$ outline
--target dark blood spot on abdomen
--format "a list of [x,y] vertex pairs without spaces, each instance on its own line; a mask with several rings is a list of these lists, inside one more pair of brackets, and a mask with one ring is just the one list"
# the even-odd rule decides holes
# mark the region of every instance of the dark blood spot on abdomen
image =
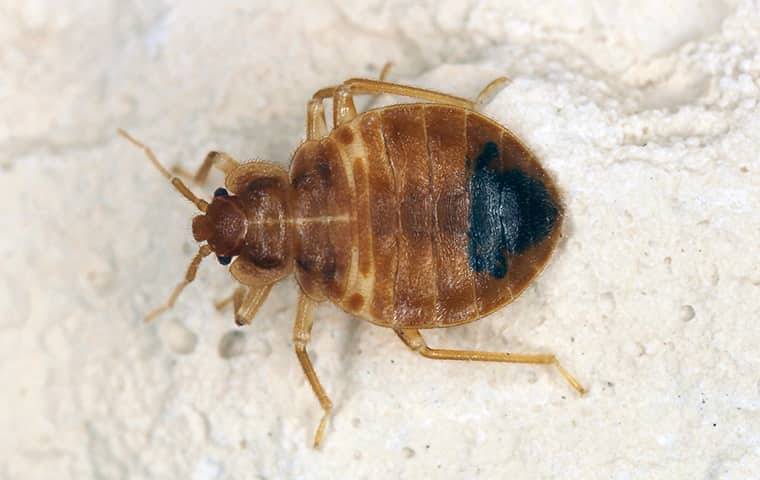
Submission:
[[559,211],[543,183],[519,170],[498,171],[492,163],[498,158],[498,146],[492,142],[487,142],[474,162],[474,170],[470,182],[469,246],[468,250],[470,266],[477,272],[486,271],[496,278],[504,278],[508,271],[507,255],[518,255],[543,240],[553,230]]

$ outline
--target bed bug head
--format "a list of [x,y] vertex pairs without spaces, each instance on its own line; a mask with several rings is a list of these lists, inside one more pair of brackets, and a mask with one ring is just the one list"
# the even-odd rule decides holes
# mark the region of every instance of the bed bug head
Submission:
[[238,201],[223,188],[217,189],[211,204],[199,198],[178,178],[172,175],[158,160],[150,149],[123,130],[118,128],[118,133],[139,148],[143,150],[150,161],[170,182],[179,193],[194,204],[203,214],[193,218],[193,235],[197,242],[208,242],[199,249],[199,258],[203,258],[213,252],[217,254],[220,263],[225,265],[230,263],[231,257],[238,254],[244,240],[246,223],[245,216],[239,205]]
[[273,163],[255,162],[235,166],[225,177],[226,188],[217,188],[210,203],[197,197],[180,179],[172,175],[157,159],[151,150],[120,128],[118,133],[143,151],[151,162],[170,182],[179,193],[194,204],[203,213],[193,218],[192,229],[195,240],[202,243],[187,270],[184,281],[177,286],[166,304],[147,315],[145,320],[151,320],[171,307],[184,287],[192,281],[203,258],[215,253],[222,266],[230,264],[230,273],[242,284],[268,291],[269,286],[293,271],[292,220],[290,213],[291,188],[286,171]]
[[204,213],[193,218],[192,229],[194,239],[198,242],[206,242],[216,255],[220,264],[225,265],[229,264],[234,256],[239,255],[244,243],[248,223],[238,197],[231,196],[225,188],[219,188],[215,191],[213,199],[206,209]]

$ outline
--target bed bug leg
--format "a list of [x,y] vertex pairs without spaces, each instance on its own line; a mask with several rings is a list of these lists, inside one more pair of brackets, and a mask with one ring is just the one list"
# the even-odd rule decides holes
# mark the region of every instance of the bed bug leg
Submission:
[[[327,129],[324,118],[323,103],[323,99],[332,98],[334,103],[333,114],[333,124],[337,125],[353,118],[357,113],[352,96],[347,92],[339,92],[340,86],[334,86],[321,89],[314,94],[312,99],[309,104],[308,111],[307,139],[317,139],[327,135]],[[389,74],[393,66],[393,62],[386,62],[381,70],[379,77],[379,81],[384,81]],[[323,133],[319,133],[319,114],[321,116],[324,127]],[[370,103],[380,94],[374,94]],[[321,114],[318,109],[322,109]]]
[[214,305],[217,311],[220,311],[227,307],[231,302],[236,312],[242,300],[243,295],[246,291],[246,287],[239,287],[230,295],[220,300],[216,301]]
[[317,449],[321,445],[332,407],[332,403],[321,384],[317,376],[307,352],[306,347],[310,339],[313,320],[313,311],[315,303],[302,293],[299,298],[298,309],[294,326],[293,337],[294,345],[296,354],[304,372],[324,412],[314,436],[313,446]]
[[145,317],[145,321],[149,322],[162,313],[172,308],[178,297],[184,288],[194,280],[199,266],[202,260],[212,252],[211,248],[207,245],[202,245],[188,267],[184,280],[177,285],[167,301],[164,305],[155,309]]
[[376,95],[385,94],[409,97],[474,110],[474,104],[470,100],[430,90],[383,81],[355,78],[347,81],[337,88],[329,88],[318,91],[315,95],[326,96],[333,91],[333,116],[335,125],[340,125],[356,116],[356,110],[353,103],[353,95]]
[[344,82],[342,86],[346,89],[353,95],[370,94],[368,95],[385,94],[415,98],[432,102],[469,109],[473,109],[474,105],[472,101],[459,97],[431,90],[383,81],[373,80],[358,78],[353,78]]
[[327,135],[327,128],[324,110],[323,101],[320,99],[311,99],[307,106],[307,140],[313,140],[320,139]]
[[[356,110],[352,98],[357,95],[370,95],[374,96],[384,94],[402,96],[474,110],[475,105],[472,101],[459,97],[431,90],[403,85],[385,81],[354,78],[347,81],[337,87],[328,87],[318,90],[313,96],[313,100],[322,100],[328,98],[333,98],[333,117],[334,125],[338,125],[347,121],[356,116]],[[386,65],[383,70],[390,69],[390,66]]]
[[216,167],[226,175],[240,165],[235,159],[228,154],[223,152],[211,151],[207,155],[199,168],[194,175],[189,174],[184,168],[178,165],[172,167],[172,172],[179,174],[192,179],[197,185],[204,185],[212,167]]
[[235,304],[235,321],[237,325],[241,326],[250,324],[261,306],[268,296],[272,288],[272,284],[259,287],[249,287],[247,291]]
[[171,172],[176,175],[181,176],[192,181],[196,184],[201,186],[205,184],[212,167],[216,167],[226,175],[235,169],[240,164],[235,159],[226,153],[213,151],[208,153],[202,164],[198,169],[194,175],[180,165],[175,165],[171,167]]
[[335,126],[340,125],[351,120],[358,114],[353,100],[353,96],[349,89],[343,85],[335,89],[333,100],[333,121]]
[[235,322],[238,326],[242,326],[250,324],[271,290],[272,285],[268,285],[261,287],[240,287],[235,290],[233,294],[215,303],[215,308],[220,311],[232,302],[235,316]]
[[385,81],[389,75],[390,72],[394,65],[393,62],[387,61],[382,68],[378,78],[379,81]]
[[519,354],[503,352],[490,352],[466,350],[432,349],[428,347],[419,331],[415,329],[403,329],[401,330],[394,330],[401,339],[409,348],[425,357],[435,359],[477,361],[554,365],[570,385],[581,395],[586,394],[586,389],[566,370],[562,366],[553,354]]
[[495,79],[485,86],[477,96],[475,102],[474,102],[476,106],[480,106],[484,104],[486,100],[487,100],[499,90],[504,87],[511,83],[511,79],[505,76],[503,76]]

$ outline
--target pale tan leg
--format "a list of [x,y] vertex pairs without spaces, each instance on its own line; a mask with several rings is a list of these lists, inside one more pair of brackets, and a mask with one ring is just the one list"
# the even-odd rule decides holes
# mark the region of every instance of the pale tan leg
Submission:
[[348,121],[356,115],[356,111],[353,101],[353,95],[376,95],[385,94],[402,96],[421,99],[427,101],[469,109],[474,109],[475,105],[472,101],[459,97],[431,90],[388,82],[382,80],[389,71],[392,65],[388,62],[381,73],[381,80],[374,80],[357,78],[350,79],[337,87],[327,87],[317,91],[313,96],[314,101],[333,97],[333,117],[334,125],[339,125]]
[[353,106],[353,96],[367,94],[371,95],[386,94],[417,98],[427,101],[469,109],[474,109],[474,102],[459,97],[421,88],[402,85],[389,82],[355,78],[348,80],[335,90],[334,97],[334,120],[336,125],[346,122],[355,116],[356,112]]
[[336,126],[347,122],[356,117],[357,111],[353,99],[353,94],[348,89],[343,86],[339,86],[335,91],[333,98],[333,124]]
[[357,113],[353,100],[353,95],[349,92],[342,85],[337,87],[326,87],[316,92],[313,97],[312,102],[318,101],[321,105],[325,98],[333,98],[333,125],[339,125],[355,117]]
[[499,362],[554,365],[573,388],[582,396],[587,391],[581,385],[568,371],[564,369],[553,354],[521,354],[464,350],[433,349],[429,348],[418,330],[414,329],[394,330],[402,340],[409,348],[425,357],[435,359]]
[[243,286],[236,288],[234,292],[230,295],[216,302],[215,303],[215,308],[219,311],[223,310],[228,305],[233,302],[233,311],[237,311],[242,301],[243,296],[247,290],[247,287],[241,287]]
[[[334,96],[335,91],[340,85],[323,88],[314,93],[312,99],[315,100],[323,100]],[[391,70],[393,66],[393,62],[387,62],[382,68],[378,79],[382,82],[385,81]]]
[[379,75],[378,80],[383,81],[385,81],[394,65],[391,61],[385,63]]
[[480,106],[497,90],[512,82],[507,76],[503,76],[495,79],[483,88],[476,98],[475,102],[474,102],[476,106]]
[[237,325],[241,326],[250,324],[261,306],[269,295],[272,285],[268,285],[261,287],[249,287],[247,292],[241,298],[235,309],[235,320]]
[[432,102],[472,109],[474,105],[472,101],[459,97],[431,90],[383,81],[356,78],[352,78],[344,82],[341,87],[345,88],[351,95],[370,94],[385,94],[416,98]]
[[322,99],[315,99],[310,100],[307,106],[307,140],[313,140],[322,138],[328,134]]
[[304,372],[318,400],[324,411],[322,418],[315,433],[313,444],[314,448],[318,448],[322,442],[326,427],[332,407],[332,403],[326,393],[317,376],[307,352],[306,347],[310,338],[313,320],[313,310],[315,303],[311,300],[303,293],[301,293],[298,306],[298,310],[294,326],[293,336],[295,351]]
[[172,166],[172,173],[178,174],[191,179],[198,185],[203,185],[206,181],[212,167],[216,167],[226,175],[236,168],[240,164],[233,157],[223,152],[210,151],[206,156],[202,164],[193,176],[182,167],[178,165]]
[[152,320],[157,316],[173,307],[173,306],[183,289],[194,280],[199,266],[202,260],[212,252],[210,247],[207,245],[203,245],[191,262],[186,272],[184,280],[177,285],[168,300],[164,305],[153,310],[145,317],[145,321],[148,322]]
[[238,287],[233,294],[226,298],[217,302],[215,306],[217,310],[221,310],[231,303],[233,303],[233,309],[235,316],[235,323],[240,326],[247,325],[251,323],[259,309],[266,299],[271,290],[272,285],[268,285],[261,287]]
[[[318,139],[326,136],[328,132],[325,119],[324,111],[323,100],[327,98],[331,98],[335,101],[336,90],[340,87],[338,85],[321,89],[314,94],[312,100],[308,103],[307,126],[307,139]],[[339,102],[341,106],[333,108],[333,119],[334,125],[339,124],[335,121],[338,116],[335,112],[340,109],[343,113],[339,116],[342,120],[353,118],[356,114],[356,109],[352,99],[345,94],[341,94]],[[393,65],[393,62],[387,62],[383,67],[379,76],[380,82],[386,79]]]

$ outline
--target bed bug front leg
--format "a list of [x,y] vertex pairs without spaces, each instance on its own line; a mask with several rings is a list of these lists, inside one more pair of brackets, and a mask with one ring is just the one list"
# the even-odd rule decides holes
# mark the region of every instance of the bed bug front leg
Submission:
[[554,365],[570,385],[581,395],[586,394],[586,389],[566,370],[562,366],[553,354],[519,354],[503,352],[489,352],[470,350],[433,349],[428,347],[419,330],[413,329],[394,330],[401,339],[409,348],[425,357],[435,359],[479,361]]
[[272,284],[258,287],[238,287],[232,295],[215,303],[216,310],[221,310],[231,303],[233,304],[233,310],[235,317],[235,323],[239,326],[249,325],[266,299],[271,290]]
[[201,185],[205,184],[212,167],[215,167],[224,173],[225,176],[240,165],[233,157],[228,154],[223,152],[211,151],[207,155],[195,174],[191,174],[180,165],[176,165],[171,168],[172,173],[179,175],[192,180],[196,184]]
[[239,162],[229,155],[223,152],[211,151],[207,155],[202,164],[193,177],[196,183],[201,184],[205,183],[212,166],[217,168],[225,174],[225,176],[239,166]]
[[272,288],[272,284],[255,287],[248,287],[247,291],[242,296],[235,306],[235,321],[237,325],[241,326],[250,324],[261,306],[268,296]]
[[315,303],[302,292],[299,298],[298,310],[294,326],[293,337],[295,351],[304,372],[318,400],[324,411],[322,418],[315,433],[313,444],[314,448],[318,448],[322,442],[329,417],[332,407],[332,403],[321,384],[317,376],[307,352],[306,348],[310,338],[313,321],[313,311]]

